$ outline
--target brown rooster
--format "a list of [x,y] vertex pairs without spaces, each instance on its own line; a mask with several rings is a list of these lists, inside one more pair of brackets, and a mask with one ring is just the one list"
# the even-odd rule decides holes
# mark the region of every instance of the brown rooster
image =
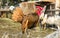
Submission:
[[24,15],[22,9],[20,7],[16,7],[16,8],[13,12],[12,16],[12,20],[16,21],[17,22],[21,22],[22,24],[21,29],[22,27],[22,32],[25,33],[27,29],[31,28],[35,26],[36,26],[36,25],[38,21],[38,15],[36,13],[32,13],[27,15]]

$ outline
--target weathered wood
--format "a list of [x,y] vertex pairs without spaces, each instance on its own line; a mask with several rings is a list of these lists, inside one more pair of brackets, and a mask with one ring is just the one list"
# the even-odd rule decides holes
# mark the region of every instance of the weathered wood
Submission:
[[10,13],[10,10],[8,9],[0,9],[0,17],[7,17],[8,19],[8,13]]
[[0,13],[2,11],[11,11],[8,9],[0,9]]
[[43,0],[41,1],[50,2],[55,3],[55,0]]
[[60,9],[49,9],[46,11],[60,11]]

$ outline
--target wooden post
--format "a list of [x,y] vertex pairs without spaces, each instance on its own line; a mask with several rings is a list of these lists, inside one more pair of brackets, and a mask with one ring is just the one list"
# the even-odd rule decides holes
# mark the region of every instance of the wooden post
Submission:
[[[56,0],[55,7],[56,10],[60,8],[58,8],[59,4],[59,0]],[[59,14],[59,11],[56,11],[55,14]]]

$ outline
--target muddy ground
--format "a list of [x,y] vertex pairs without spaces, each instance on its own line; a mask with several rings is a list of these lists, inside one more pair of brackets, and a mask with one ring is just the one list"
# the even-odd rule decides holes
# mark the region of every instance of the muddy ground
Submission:
[[33,29],[28,29],[28,34],[24,33],[26,34],[22,34],[21,29],[21,24],[17,22],[14,22],[13,20],[6,18],[0,18],[0,38],[43,38],[49,34],[54,32],[54,30],[50,29],[46,29],[44,30],[42,29],[38,26]]

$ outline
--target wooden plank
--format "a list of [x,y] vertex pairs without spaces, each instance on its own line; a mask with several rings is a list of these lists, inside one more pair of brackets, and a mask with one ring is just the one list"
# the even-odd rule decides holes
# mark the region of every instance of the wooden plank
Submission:
[[41,1],[48,2],[55,3],[55,0],[43,0]]
[[60,11],[60,9],[49,9],[51,10],[48,9],[47,11]]
[[11,11],[8,9],[0,9],[0,11]]

